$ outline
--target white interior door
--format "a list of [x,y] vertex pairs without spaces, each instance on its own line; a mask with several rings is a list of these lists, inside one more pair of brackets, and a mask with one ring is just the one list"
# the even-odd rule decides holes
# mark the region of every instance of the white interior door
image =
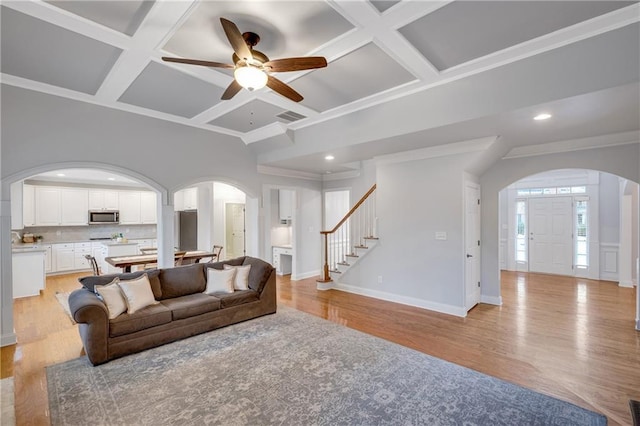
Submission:
[[466,250],[465,257],[465,307],[468,311],[480,302],[480,199],[480,192],[479,188],[476,184],[468,183],[465,189],[465,246]]
[[573,244],[572,231],[573,227],[572,216],[572,197],[547,197],[545,198],[530,198],[529,203],[529,267],[531,272],[537,272],[564,275],[573,275]]
[[227,247],[223,248],[226,252],[226,258],[234,258],[244,256],[245,252],[245,205],[240,203],[227,203],[225,206],[225,213],[226,243]]

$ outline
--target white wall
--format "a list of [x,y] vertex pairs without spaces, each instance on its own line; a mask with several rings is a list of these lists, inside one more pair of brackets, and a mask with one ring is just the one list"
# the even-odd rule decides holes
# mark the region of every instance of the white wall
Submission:
[[619,243],[620,209],[620,200],[619,177],[606,173],[600,173],[599,192],[600,241],[604,243]]
[[294,227],[293,235],[294,262],[292,274],[292,279],[296,280],[316,276],[320,274],[322,262],[321,254],[322,250],[321,236],[320,234],[322,222],[322,197],[320,191],[301,188],[295,192],[293,228]]
[[[213,187],[213,240],[209,249],[212,248],[214,244],[226,247],[225,234],[225,221],[226,217],[225,206],[228,203],[235,203],[246,204],[246,197],[244,193],[238,189],[224,183],[214,182]],[[224,251],[222,257],[225,257],[226,251]]]
[[[464,171],[472,158],[471,154],[460,155],[383,164],[376,166],[378,231],[380,240],[374,249],[356,264],[341,278],[337,288],[456,315],[465,315],[464,304],[464,237],[463,233],[464,207],[463,182],[467,177]],[[447,232],[447,241],[435,240],[435,232]]]

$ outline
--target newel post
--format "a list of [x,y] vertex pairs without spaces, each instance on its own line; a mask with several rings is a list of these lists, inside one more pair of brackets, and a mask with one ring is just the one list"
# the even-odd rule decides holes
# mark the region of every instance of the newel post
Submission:
[[331,282],[332,280],[329,273],[328,256],[328,232],[324,231],[320,232],[324,235],[324,258],[323,275],[323,279],[319,281],[321,282]]

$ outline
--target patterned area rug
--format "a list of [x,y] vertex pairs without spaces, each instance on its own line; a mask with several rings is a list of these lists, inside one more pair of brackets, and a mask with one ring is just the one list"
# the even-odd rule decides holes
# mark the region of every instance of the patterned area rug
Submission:
[[93,367],[85,357],[46,368],[52,424],[102,424],[259,425],[380,425],[384,424],[427,425],[606,425],[606,417],[573,405],[415,351],[288,308],[280,308],[278,313],[214,331]]

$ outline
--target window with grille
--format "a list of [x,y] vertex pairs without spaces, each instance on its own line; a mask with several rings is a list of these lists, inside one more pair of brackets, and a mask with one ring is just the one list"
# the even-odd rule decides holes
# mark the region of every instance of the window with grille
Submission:
[[577,268],[588,268],[588,260],[588,200],[577,200],[575,206],[576,206],[575,211],[576,216],[575,219],[576,226],[575,233],[576,236],[575,241],[575,264]]
[[527,262],[527,228],[526,224],[527,220],[526,215],[526,202],[523,200],[518,200],[516,203],[516,245],[515,249],[517,262]]

